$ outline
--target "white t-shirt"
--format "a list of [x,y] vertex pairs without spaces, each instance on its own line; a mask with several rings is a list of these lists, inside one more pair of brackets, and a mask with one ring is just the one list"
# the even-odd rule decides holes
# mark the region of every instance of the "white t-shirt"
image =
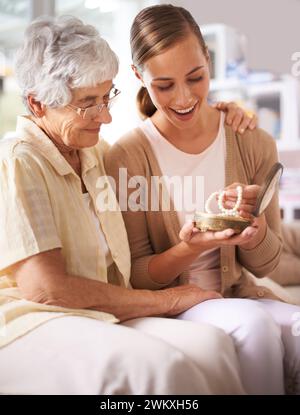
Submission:
[[[171,144],[168,140],[163,137],[152,122],[150,118],[146,119],[140,126],[150,143],[163,175],[172,178],[172,182],[177,184],[169,187],[170,191],[170,196],[178,213],[179,222],[181,226],[188,220],[193,218],[195,211],[204,211],[204,206],[205,202],[211,193],[224,188],[225,184],[225,173],[226,143],[224,123],[224,114],[221,113],[218,133],[212,144],[204,151],[198,154],[191,154],[183,152]],[[202,254],[190,265],[188,282],[198,284],[201,288],[220,291],[221,287],[220,258],[220,249],[216,249],[208,250]]]
[[113,261],[110,250],[107,243],[103,232],[101,228],[100,222],[95,212],[92,202],[91,197],[89,193],[83,193],[82,196],[87,209],[88,210],[91,217],[95,224],[96,229],[98,236],[100,246],[104,256],[105,256],[107,268],[113,263]]

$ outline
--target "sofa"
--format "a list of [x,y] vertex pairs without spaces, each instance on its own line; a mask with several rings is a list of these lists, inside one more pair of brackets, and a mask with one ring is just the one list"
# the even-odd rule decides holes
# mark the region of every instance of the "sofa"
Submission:
[[277,292],[279,288],[278,285],[284,288],[281,291],[283,296],[287,296],[286,299],[300,305],[300,221],[296,221],[289,224],[283,223],[281,227],[282,231],[283,247],[280,261],[276,269],[266,278],[257,280],[258,285],[264,285],[271,289],[276,286]]

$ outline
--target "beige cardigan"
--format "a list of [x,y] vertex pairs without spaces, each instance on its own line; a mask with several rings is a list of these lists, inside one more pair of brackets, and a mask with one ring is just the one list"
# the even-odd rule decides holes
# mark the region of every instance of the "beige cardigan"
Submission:
[[300,225],[299,220],[291,223],[285,223],[281,225],[283,244],[283,250],[281,255],[280,262],[277,268],[269,274],[269,277],[278,283],[284,286],[293,285],[300,285]]
[[[266,298],[281,299],[280,294],[276,295],[269,289],[255,284],[255,278],[252,274],[259,278],[267,275],[278,265],[282,245],[280,233],[280,215],[277,192],[265,212],[268,226],[264,240],[255,248],[251,250],[246,250],[240,247],[231,246],[221,247],[221,293],[226,297],[251,298]],[[180,242],[179,235],[180,227],[176,212],[173,205],[170,211],[122,211],[127,230],[132,257],[131,282],[134,288],[160,289],[166,286],[155,282],[151,278],[148,271],[148,265],[153,255],[161,253]],[[274,139],[261,129],[246,132],[242,137],[234,133],[232,129],[225,125],[226,135],[226,150],[227,154],[225,171],[226,185],[236,182],[262,185],[271,167],[277,160],[277,151]],[[119,174],[119,167],[127,168],[128,179],[138,175],[146,178],[149,190],[151,176],[163,176],[150,144],[141,129],[137,128],[125,134],[110,150],[105,157],[106,172],[116,180],[118,198]],[[128,189],[128,196],[137,189]],[[179,284],[180,279],[178,277],[173,284]],[[164,201],[160,200],[160,208]],[[148,195],[150,201],[150,191]]]

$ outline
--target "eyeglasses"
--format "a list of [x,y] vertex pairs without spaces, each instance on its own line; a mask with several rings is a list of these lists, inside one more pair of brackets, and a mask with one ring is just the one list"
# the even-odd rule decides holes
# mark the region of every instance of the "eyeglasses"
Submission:
[[66,106],[72,109],[83,119],[92,119],[96,118],[103,109],[105,107],[109,110],[110,110],[112,106],[116,101],[116,97],[122,92],[116,88],[113,85],[113,87],[109,92],[109,94],[103,97],[103,103],[101,103],[97,105],[84,108],[77,107],[70,104]]

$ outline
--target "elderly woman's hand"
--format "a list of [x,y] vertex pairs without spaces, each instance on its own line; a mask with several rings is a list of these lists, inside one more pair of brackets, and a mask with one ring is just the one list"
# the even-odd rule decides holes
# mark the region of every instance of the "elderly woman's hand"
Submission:
[[206,291],[196,286],[189,285],[157,291],[130,289],[78,276],[67,274],[63,257],[60,248],[38,254],[16,264],[13,271],[14,276],[24,299],[44,304],[77,309],[90,309],[113,314],[121,321],[139,317],[154,316],[169,316],[178,314],[203,301],[214,298],[221,298],[221,295],[213,291]]
[[232,127],[235,132],[242,134],[248,129],[252,130],[257,127],[258,122],[256,114],[244,110],[235,103],[233,102],[225,103],[227,102],[219,102],[214,105],[214,107],[226,113],[225,122]]
[[177,315],[187,310],[197,304],[211,299],[218,299],[223,298],[221,294],[215,291],[204,290],[197,286],[192,284],[184,285],[163,290],[160,292],[166,305],[168,310],[165,316],[172,316]]

